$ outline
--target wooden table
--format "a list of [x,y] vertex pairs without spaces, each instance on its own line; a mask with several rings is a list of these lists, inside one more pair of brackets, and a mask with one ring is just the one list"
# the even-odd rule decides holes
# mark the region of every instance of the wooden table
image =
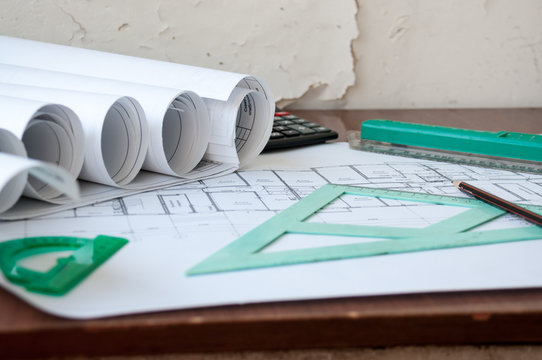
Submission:
[[[265,350],[433,344],[444,345],[473,344],[527,344],[542,343],[542,289],[464,292],[367,297],[230,306],[155,313],[95,320],[77,321],[57,318],[40,312],[5,291],[0,290],[0,358],[94,355],[124,355],[241,350]],[[353,111],[294,111],[299,115],[329,127],[340,133],[340,140],[344,140],[345,130],[359,129],[361,121],[373,118],[380,118],[494,131],[505,130],[538,133],[542,133],[542,109],[491,109],[485,110],[375,110]]]

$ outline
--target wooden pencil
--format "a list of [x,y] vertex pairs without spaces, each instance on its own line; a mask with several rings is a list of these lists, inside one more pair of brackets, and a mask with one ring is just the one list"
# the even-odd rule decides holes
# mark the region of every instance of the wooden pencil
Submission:
[[509,212],[517,215],[523,218],[540,226],[542,226],[542,216],[508,201],[480,189],[476,187],[461,181],[453,181],[454,186],[468,194],[477,198],[490,204],[498,207]]

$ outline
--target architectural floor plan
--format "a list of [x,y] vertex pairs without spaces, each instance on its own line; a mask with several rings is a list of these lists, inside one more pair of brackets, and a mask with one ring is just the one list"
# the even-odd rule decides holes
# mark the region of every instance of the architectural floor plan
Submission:
[[[407,191],[439,195],[466,196],[453,186],[452,180],[463,180],[513,202],[542,206],[542,175],[509,172],[366,153],[349,149],[345,142],[261,155],[245,169],[220,177],[170,187],[125,197],[29,220],[0,222],[0,240],[37,236],[70,236],[92,238],[100,234],[127,238],[129,243],[65,297],[48,297],[31,293],[0,278],[0,285],[45,311],[69,318],[88,318],[160,310],[255,302],[404,293],[534,287],[542,286],[542,268],[539,257],[542,246],[542,232],[539,240],[535,240],[361,258],[355,258],[210,274],[186,276],[189,269],[323,185],[327,183]],[[307,221],[337,224],[354,224],[399,227],[423,227],[465,211],[462,207],[379,198],[342,195]],[[305,236],[303,240],[286,236],[264,250],[273,251],[305,249],[363,241],[356,237]],[[528,227],[529,223],[512,215],[506,215],[480,227],[486,230]]]
[[[328,183],[369,187],[373,187],[458,196],[463,196],[452,184],[452,180],[461,180],[474,184],[482,184],[486,190],[516,203],[542,204],[542,175],[525,174],[427,161],[406,161],[400,158],[388,158],[377,164],[360,164],[318,166],[300,170],[245,170],[213,179],[204,180],[125,197],[26,221],[0,223],[0,232],[2,239],[57,234],[86,237],[101,233],[125,237],[131,240],[142,241],[158,238],[183,239],[197,238],[202,234],[212,237],[213,232],[229,233],[233,239],[309,194],[317,188]],[[326,209],[329,221],[358,222],[363,220],[360,209],[386,207],[395,209],[388,217],[374,218],[375,214],[364,221],[387,226],[398,222],[411,222],[414,226],[431,214],[430,210],[416,219],[396,211],[405,205],[396,201],[360,200],[344,198]],[[510,216],[509,220],[523,221]]]

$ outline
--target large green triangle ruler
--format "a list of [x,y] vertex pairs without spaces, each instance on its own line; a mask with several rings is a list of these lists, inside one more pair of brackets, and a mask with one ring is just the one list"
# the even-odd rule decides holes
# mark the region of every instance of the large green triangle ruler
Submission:
[[[335,185],[328,184],[318,189],[311,194],[223,248],[188,270],[187,275],[204,274],[335,260],[441,249],[502,243],[518,241],[542,239],[542,227],[532,226],[495,230],[475,231],[477,227],[504,215],[505,211],[476,199],[382,189]],[[423,228],[353,225],[306,222],[309,218],[329,204],[345,194],[465,207],[465,211],[436,223]],[[353,237],[378,238],[382,240],[377,241],[270,252],[261,251],[286,234],[327,235]],[[532,211],[542,213],[542,206],[524,206]]]

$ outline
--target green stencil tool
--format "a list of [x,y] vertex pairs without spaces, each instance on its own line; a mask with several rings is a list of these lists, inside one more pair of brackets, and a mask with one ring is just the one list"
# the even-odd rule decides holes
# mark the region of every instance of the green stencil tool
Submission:
[[[320,188],[220,250],[188,270],[187,275],[206,274],[220,272],[344,259],[470,246],[475,246],[517,241],[542,239],[542,227],[533,226],[499,230],[477,231],[469,231],[483,224],[504,215],[506,211],[476,199],[382,189],[334,185],[328,184]],[[345,194],[465,207],[465,211],[424,228],[350,225],[307,222],[309,218],[327,205]],[[375,238],[384,239],[378,241],[271,252],[262,252],[265,248],[288,233],[296,234]],[[536,213],[542,213],[542,206],[523,206]]]
[[[54,236],[56,237],[34,237],[11,240],[0,243],[0,268],[7,280],[14,284],[22,286],[29,291],[49,295],[63,295],[69,291],[108,259],[129,241],[121,238],[99,235],[94,239]],[[70,256],[58,258],[55,266],[45,272],[35,271],[18,265],[18,261],[31,256],[65,250],[74,250]]]
[[542,135],[503,131],[499,132],[489,132],[465,129],[402,122],[387,120],[376,119],[364,121],[361,126],[361,132],[351,132],[347,135],[350,146],[355,149],[374,152],[432,160],[507,170],[542,174]]

